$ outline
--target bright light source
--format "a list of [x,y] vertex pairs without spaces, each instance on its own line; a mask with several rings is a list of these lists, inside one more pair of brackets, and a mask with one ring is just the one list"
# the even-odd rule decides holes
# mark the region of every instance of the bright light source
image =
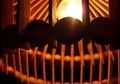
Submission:
[[82,0],[62,0],[58,7],[57,14],[57,18],[60,19],[66,17],[71,17],[76,18],[82,21]]

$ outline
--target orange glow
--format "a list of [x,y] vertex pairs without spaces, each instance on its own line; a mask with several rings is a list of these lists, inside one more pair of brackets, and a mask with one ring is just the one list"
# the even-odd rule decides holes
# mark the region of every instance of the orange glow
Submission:
[[82,0],[62,0],[58,7],[57,14],[57,18],[60,19],[66,17],[70,17],[68,16],[75,18],[76,18],[82,21]]

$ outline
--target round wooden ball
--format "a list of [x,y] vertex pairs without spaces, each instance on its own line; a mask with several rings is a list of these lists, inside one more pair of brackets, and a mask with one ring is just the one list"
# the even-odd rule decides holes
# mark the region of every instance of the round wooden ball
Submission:
[[56,40],[64,44],[71,44],[76,42],[80,40],[83,36],[85,31],[84,32],[85,29],[83,24],[80,20],[70,17],[67,17],[63,18],[57,21],[55,25],[54,24],[53,32]]
[[2,30],[2,47],[4,48],[13,49],[18,48],[18,29],[16,25],[12,24],[8,25]]
[[110,18],[103,17],[99,17],[94,19],[90,22],[90,25],[89,32],[92,39],[94,41],[99,44],[103,44],[104,45],[109,44],[115,42],[118,38],[118,33],[119,35],[118,29],[116,25]]
[[28,23],[26,27],[23,31],[23,36],[25,41],[28,42],[33,46],[43,46],[47,44],[49,42],[52,35],[52,29],[48,23],[42,20],[35,20],[31,21],[30,23]]

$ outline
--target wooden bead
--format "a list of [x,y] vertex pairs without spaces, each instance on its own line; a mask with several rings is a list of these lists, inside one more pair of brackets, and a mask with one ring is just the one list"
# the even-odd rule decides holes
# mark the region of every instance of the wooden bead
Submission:
[[13,49],[18,48],[18,29],[16,25],[12,24],[11,24],[7,26],[2,30],[2,47],[4,48]]
[[90,22],[90,25],[89,32],[92,39],[94,41],[97,43],[102,44],[109,44],[115,42],[118,38],[118,33],[119,35],[118,29],[116,25],[110,18],[103,17],[99,17],[94,19]]
[[36,46],[43,46],[47,44],[49,42],[52,35],[52,30],[50,26],[47,22],[40,20],[35,20],[31,21],[30,23],[28,23],[26,27],[23,31],[23,36],[25,41],[30,43],[31,45]]
[[83,24],[80,20],[70,17],[67,17],[63,18],[57,21],[57,22],[54,26],[53,31],[55,38],[60,42],[64,44],[70,44],[74,43],[78,41],[83,37],[84,31],[85,29]]

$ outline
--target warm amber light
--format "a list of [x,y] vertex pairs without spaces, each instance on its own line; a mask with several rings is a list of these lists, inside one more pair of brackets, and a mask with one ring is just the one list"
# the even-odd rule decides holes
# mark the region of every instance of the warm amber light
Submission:
[[73,17],[78,19],[82,21],[82,0],[62,0],[58,7],[57,14],[57,18],[60,19],[66,17]]

